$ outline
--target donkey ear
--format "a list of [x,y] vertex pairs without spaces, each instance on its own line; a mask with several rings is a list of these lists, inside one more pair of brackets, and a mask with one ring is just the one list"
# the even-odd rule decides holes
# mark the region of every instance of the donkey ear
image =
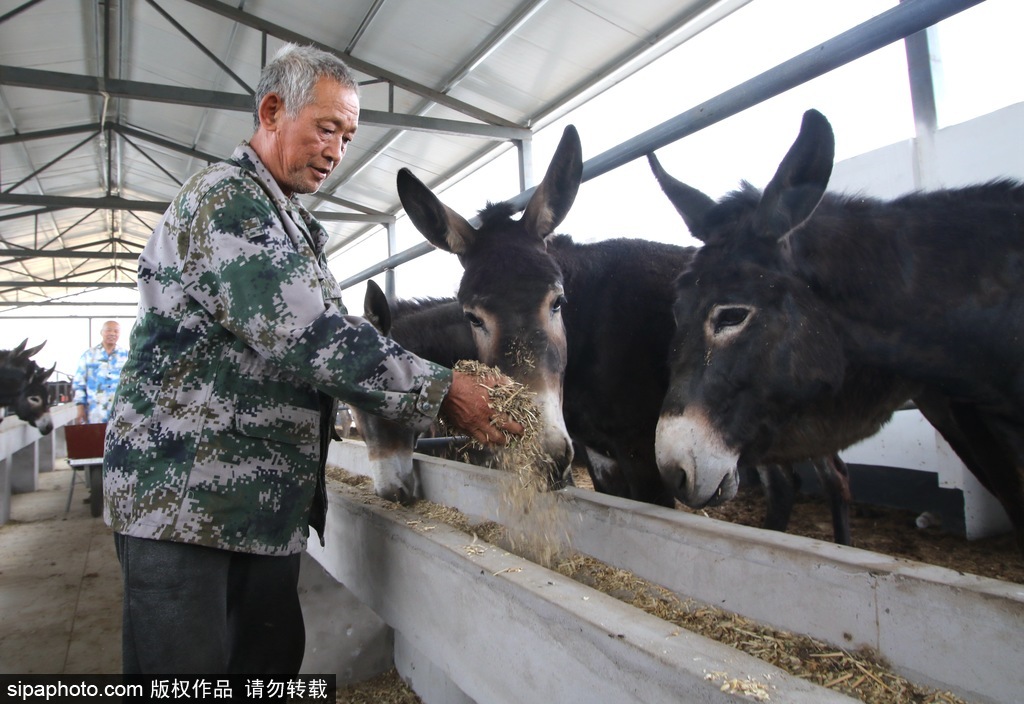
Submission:
[[648,160],[653,173],[661,188],[682,218],[692,236],[702,239],[698,233],[705,216],[716,204],[714,200],[700,191],[675,179],[664,170],[654,153],[648,153]]
[[429,242],[438,248],[459,255],[464,253],[472,246],[477,232],[468,221],[447,207],[418,179],[406,168],[401,168],[397,176],[397,187],[399,196],[403,206],[414,225]]
[[827,119],[814,109],[804,113],[800,134],[782,161],[775,175],[765,189],[757,210],[756,219],[759,233],[764,236],[774,238],[782,237],[806,221],[811,215],[825,192],[833,167],[835,143],[833,131]]
[[[45,339],[43,342],[36,346],[25,351],[24,356],[26,359],[31,357],[34,355],[44,347],[46,343]],[[27,343],[27,339],[22,343],[22,347]]]
[[526,207],[521,219],[531,233],[535,234],[542,240],[552,233],[567,215],[575,199],[582,179],[582,151],[580,139],[576,128],[570,124],[565,130],[545,175]]
[[46,381],[53,373],[55,371],[56,363],[54,363],[48,370],[38,369],[38,367],[33,375],[33,382],[37,383],[41,383]]
[[364,317],[380,332],[384,335],[390,334],[392,322],[390,306],[385,294],[373,280],[368,280],[366,292],[364,296]]

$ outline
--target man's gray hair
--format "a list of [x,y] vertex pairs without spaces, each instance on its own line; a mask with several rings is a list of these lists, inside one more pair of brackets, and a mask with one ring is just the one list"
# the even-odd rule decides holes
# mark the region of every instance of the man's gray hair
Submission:
[[259,128],[259,104],[268,93],[277,93],[283,100],[287,113],[294,117],[313,100],[313,89],[319,79],[325,77],[330,78],[358,93],[358,84],[348,66],[337,56],[314,47],[290,43],[284,45],[263,69],[254,100],[254,128]]

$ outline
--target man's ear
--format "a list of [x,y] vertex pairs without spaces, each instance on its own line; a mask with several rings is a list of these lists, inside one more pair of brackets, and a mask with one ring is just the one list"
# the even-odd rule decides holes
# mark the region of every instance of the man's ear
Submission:
[[273,130],[284,113],[284,102],[278,94],[272,92],[265,95],[262,99],[259,106],[258,113],[261,127],[265,129]]

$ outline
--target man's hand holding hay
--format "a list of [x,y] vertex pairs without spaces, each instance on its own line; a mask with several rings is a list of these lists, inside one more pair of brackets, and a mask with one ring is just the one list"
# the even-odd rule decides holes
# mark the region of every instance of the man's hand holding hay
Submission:
[[482,444],[505,445],[515,436],[522,436],[525,431],[524,425],[513,418],[506,410],[502,410],[495,402],[495,390],[515,384],[512,380],[493,369],[483,368],[456,368],[453,373],[453,380],[449,391],[442,403],[441,416],[447,424],[466,433]]

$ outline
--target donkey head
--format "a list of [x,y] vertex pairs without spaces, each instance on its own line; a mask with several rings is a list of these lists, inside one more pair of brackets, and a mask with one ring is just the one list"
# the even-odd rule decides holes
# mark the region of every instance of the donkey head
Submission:
[[0,352],[0,383],[4,387],[0,392],[6,404],[13,405],[18,417],[34,426],[44,435],[52,431],[53,424],[48,411],[48,389],[45,383],[55,370],[55,365],[46,371],[29,358],[35,354],[45,345],[45,341],[32,348],[26,349],[27,339],[12,351]]
[[434,246],[458,255],[464,270],[457,297],[471,326],[480,362],[497,367],[535,393],[542,416],[542,448],[551,461],[550,478],[554,486],[563,486],[569,473],[573,450],[561,412],[562,386],[567,356],[565,330],[561,317],[561,307],[564,302],[562,272],[546,250],[546,240],[569,212],[582,178],[582,152],[578,132],[570,125],[565,130],[547,171],[518,221],[512,218],[514,207],[506,203],[490,205],[481,212],[479,229],[446,206],[406,168],[398,173],[398,192],[412,223]]
[[794,276],[788,263],[789,234],[807,223],[823,195],[833,166],[834,140],[830,125],[820,113],[807,111],[797,139],[762,194],[748,184],[718,202],[668,175],[653,156],[649,156],[655,176],[695,237],[705,242],[677,280],[674,313],[677,328],[672,348],[671,379],[658,427],[656,452],[660,471],[679,499],[692,507],[730,498],[738,487],[737,464],[758,465],[770,452],[781,432],[794,433],[794,410],[801,405],[818,402],[834,394],[843,381],[843,358],[839,339],[806,282]]
[[[363,316],[382,333],[392,338],[409,351],[436,363],[451,367],[459,360],[476,358],[476,351],[469,325],[458,302],[453,299],[408,299],[391,303],[373,280],[367,282]],[[377,495],[393,501],[407,502],[422,495],[419,473],[413,459],[414,446],[417,441],[416,433],[406,427],[353,408],[356,421],[368,449],[369,463]]]
[[[365,412],[353,405],[351,408],[356,424],[367,447],[369,464],[376,494],[390,501],[408,504],[421,495],[419,478],[415,471],[412,456],[417,434],[408,427]],[[383,291],[372,281],[368,281],[364,302],[364,316],[382,335],[389,336],[392,324],[391,309]]]

